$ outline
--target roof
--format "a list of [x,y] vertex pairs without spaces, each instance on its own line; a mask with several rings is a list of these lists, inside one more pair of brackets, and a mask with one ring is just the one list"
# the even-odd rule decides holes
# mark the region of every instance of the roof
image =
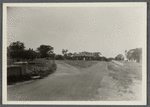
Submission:
[[83,56],[90,57],[94,57],[96,55],[92,54],[76,54],[72,56],[76,57],[79,56],[77,57],[81,56],[79,57]]

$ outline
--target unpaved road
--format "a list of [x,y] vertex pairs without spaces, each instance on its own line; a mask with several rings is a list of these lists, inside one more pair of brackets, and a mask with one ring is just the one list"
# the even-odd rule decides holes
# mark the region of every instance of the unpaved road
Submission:
[[108,76],[107,63],[105,62],[100,62],[88,68],[82,69],[78,69],[72,66],[60,61],[57,61],[57,69],[55,73],[46,77],[45,78],[19,84],[18,85],[8,86],[7,90],[8,94],[7,97],[9,102],[10,101],[82,101],[93,100],[97,100],[98,90],[100,87],[101,82],[103,78]]
[[[128,101],[132,101],[141,100],[141,93],[142,87],[141,83],[141,78],[137,78],[137,77],[141,77],[141,70],[137,71],[138,68],[131,67],[127,66],[121,67],[105,62],[100,62],[88,68],[77,68],[73,66],[67,64],[61,61],[56,61],[57,65],[57,69],[56,72],[42,79],[41,79],[30,81],[25,82],[17,85],[9,86],[8,85],[7,91],[7,95],[8,101]],[[113,72],[109,67],[109,71],[107,66],[111,66],[110,65],[115,67]]]

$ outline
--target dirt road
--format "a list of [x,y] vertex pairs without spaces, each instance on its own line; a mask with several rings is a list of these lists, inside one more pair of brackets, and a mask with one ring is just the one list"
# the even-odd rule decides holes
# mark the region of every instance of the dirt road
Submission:
[[8,86],[7,90],[8,96],[7,94],[8,100],[9,101],[132,101],[141,100],[142,85],[140,84],[142,83],[140,66],[134,66],[138,64],[135,63],[132,67],[130,63],[120,67],[115,65],[110,62],[98,62],[98,63],[87,68],[77,68],[71,65],[65,63],[61,61],[56,61],[57,65],[57,69],[56,72],[42,79],[41,79],[30,81],[16,85],[10,86]]
[[60,61],[57,61],[57,67],[58,67],[55,73],[44,78],[20,84],[12,86],[8,86],[8,101],[82,101],[93,100],[97,100],[98,89],[100,88],[100,84],[103,78],[108,76],[108,73],[107,66],[106,62],[100,62],[88,68],[82,69],[78,69],[72,66]]

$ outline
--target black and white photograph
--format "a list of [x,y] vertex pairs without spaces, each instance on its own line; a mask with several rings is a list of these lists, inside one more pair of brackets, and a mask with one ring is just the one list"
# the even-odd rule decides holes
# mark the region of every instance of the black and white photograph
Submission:
[[146,105],[147,95],[147,2],[108,2],[106,3],[96,2],[94,3],[3,3],[3,56],[2,85],[2,96],[3,104],[22,104],[49,105],[53,104],[62,105],[120,105]]

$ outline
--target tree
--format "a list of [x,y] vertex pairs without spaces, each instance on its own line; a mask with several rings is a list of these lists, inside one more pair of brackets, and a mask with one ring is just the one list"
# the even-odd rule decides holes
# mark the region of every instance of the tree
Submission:
[[73,55],[73,53],[69,52],[68,55],[67,59],[68,57],[68,59],[72,59]]
[[65,50],[66,49],[62,49],[62,54],[65,54],[69,51],[67,49]]
[[52,53],[54,48],[48,45],[42,45],[36,49],[39,51],[41,59],[42,58],[50,57],[49,56],[49,54],[51,51]]
[[63,49],[62,49],[62,53],[64,56],[64,58],[67,58],[67,54],[68,50],[66,49],[67,50]]
[[51,51],[48,51],[49,58],[54,60],[55,58],[56,54]]
[[23,56],[24,54],[24,47],[25,49],[24,43],[23,43],[19,41],[15,42],[14,42],[9,45],[7,49],[7,55],[11,58],[17,61],[21,61],[19,60],[25,56]]
[[132,53],[135,51],[132,49],[128,51],[127,54],[127,59],[130,60],[132,59]]
[[127,56],[128,59],[131,60],[137,60],[135,61],[140,62],[142,59],[142,48],[135,48],[137,49],[132,49],[128,51]]
[[63,60],[64,59],[63,56],[58,54],[59,55],[56,55],[55,59],[58,60]]
[[121,54],[120,54],[116,56],[115,59],[116,60],[121,60],[119,61],[124,60],[124,56]]
[[136,50],[132,53],[132,57],[138,62],[140,62],[142,59],[142,48],[139,48],[135,49]]
[[33,61],[36,57],[37,56],[35,51],[34,50],[29,48],[29,50],[25,50],[23,57],[23,59],[29,59]]

